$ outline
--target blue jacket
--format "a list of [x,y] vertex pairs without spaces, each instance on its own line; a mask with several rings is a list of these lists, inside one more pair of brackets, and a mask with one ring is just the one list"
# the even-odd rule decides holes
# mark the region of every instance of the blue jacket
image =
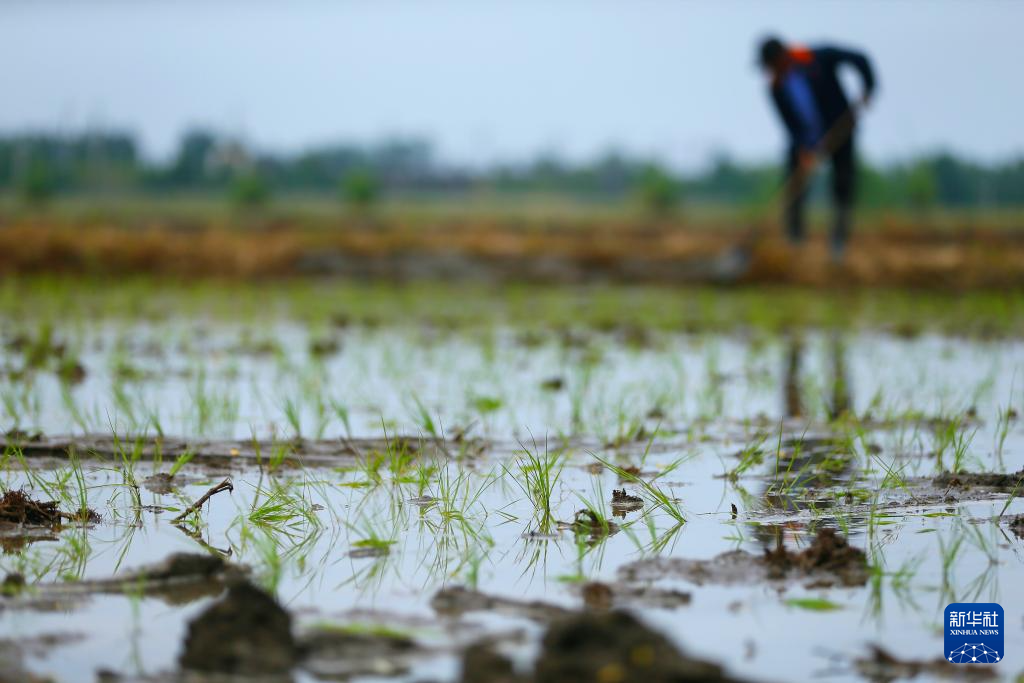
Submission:
[[852,65],[861,77],[864,97],[871,97],[876,87],[876,78],[871,64],[865,54],[832,46],[823,46],[812,49],[792,48],[789,52],[791,66],[781,77],[773,81],[771,88],[772,99],[790,135],[791,143],[794,147],[813,148],[849,109],[849,101],[838,78],[839,67],[844,64]]

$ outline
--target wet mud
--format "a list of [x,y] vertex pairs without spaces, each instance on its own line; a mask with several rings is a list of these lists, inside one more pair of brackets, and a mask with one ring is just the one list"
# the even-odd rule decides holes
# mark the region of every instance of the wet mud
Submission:
[[623,566],[620,570],[620,578],[626,582],[651,581],[672,578],[683,579],[697,585],[746,585],[753,582],[794,582],[816,587],[835,586],[863,586],[867,581],[869,573],[865,552],[849,545],[846,539],[834,530],[825,528],[820,531],[807,548],[799,551],[793,551],[779,545],[758,555],[742,550],[728,551],[708,560],[691,560],[680,558],[654,558],[642,560]]
[[7,490],[0,498],[0,525],[12,525],[59,526],[63,521],[74,522],[97,522],[100,518],[96,512],[88,508],[74,513],[60,511],[58,501],[41,501],[33,499],[22,490]]
[[1020,472],[1008,473],[980,472],[982,473],[960,472],[956,473],[944,472],[933,479],[933,483],[936,487],[948,489],[952,488],[961,489],[968,489],[977,487],[1007,491],[1011,491],[1024,484],[1024,468]]
[[224,597],[210,606],[190,621],[179,662],[182,669],[213,673],[248,675],[287,674],[299,659],[299,648],[293,636],[291,615],[269,594],[247,582],[237,582],[230,587]]
[[998,675],[996,671],[989,667],[951,664],[941,657],[929,660],[916,660],[899,658],[880,646],[873,645],[869,656],[856,659],[854,663],[855,669],[864,679],[873,683],[892,683],[899,680],[955,680],[980,681],[997,679]]
[[542,639],[540,652],[531,673],[517,674],[508,659],[487,646],[472,647],[463,655],[461,683],[482,683],[486,681],[502,681],[508,683],[625,683],[640,681],[647,683],[729,683],[741,680],[730,676],[718,665],[685,655],[663,635],[648,627],[628,612],[615,610],[610,612],[586,612],[564,617],[551,624]]
[[545,622],[565,616],[572,611],[565,608],[539,601],[523,601],[491,595],[463,587],[449,587],[440,590],[432,598],[430,604],[437,614],[447,617],[459,617],[472,612],[491,611],[532,620]]
[[617,517],[624,518],[628,513],[643,509],[644,503],[643,499],[638,496],[629,494],[624,487],[623,489],[613,489],[611,504],[613,515]]
[[125,572],[110,578],[81,580],[72,582],[33,583],[30,591],[21,590],[25,587],[24,580],[18,581],[16,576],[10,575],[5,579],[3,595],[0,599],[0,608],[13,609],[39,609],[54,604],[69,604],[95,594],[108,594],[119,595],[131,593],[160,599],[170,605],[181,605],[222,593],[227,585],[245,579],[247,568],[225,562],[223,558],[214,555],[193,553],[174,553],[161,562]]
[[[269,458],[270,454],[283,448],[286,452],[282,463],[287,467],[298,468],[304,466],[354,464],[367,455],[396,452],[418,457],[445,458],[457,453],[480,453],[487,445],[482,441],[450,438],[400,436],[385,438],[294,439],[276,440],[211,440],[145,436],[119,438],[102,434],[91,434],[68,436],[35,434],[31,441],[9,436],[0,438],[0,450],[15,448],[27,458],[45,458],[66,459],[70,451],[96,458],[119,458],[127,451],[141,460],[171,459],[187,452],[193,455],[192,462],[198,465],[225,467],[251,466]],[[157,473],[146,479],[144,486],[157,488],[157,492],[169,492],[178,482],[167,473]]]

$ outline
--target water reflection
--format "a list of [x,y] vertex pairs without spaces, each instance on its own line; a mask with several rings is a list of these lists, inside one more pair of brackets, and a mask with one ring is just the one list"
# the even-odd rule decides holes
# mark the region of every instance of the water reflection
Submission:
[[[788,418],[799,418],[808,416],[808,406],[813,404],[813,386],[805,382],[802,371],[806,354],[806,344],[800,333],[792,333],[786,339],[783,368],[783,415]],[[834,333],[829,336],[827,343],[827,358],[828,372],[823,373],[827,386],[823,396],[825,415],[830,420],[838,419],[850,411],[852,405],[851,388],[846,360],[847,348],[845,340],[841,334]]]

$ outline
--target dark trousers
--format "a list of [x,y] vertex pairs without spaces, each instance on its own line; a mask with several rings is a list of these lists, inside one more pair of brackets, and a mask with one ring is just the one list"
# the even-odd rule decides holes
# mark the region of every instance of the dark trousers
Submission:
[[[832,152],[829,159],[831,166],[831,188],[835,211],[831,235],[833,245],[841,248],[846,242],[849,230],[850,210],[854,200],[856,175],[853,132]],[[790,189],[790,195],[787,200],[784,218],[789,239],[794,242],[802,242],[805,236],[804,208],[809,188],[810,178],[797,179],[799,156],[799,149],[791,146],[787,160],[787,185]]]

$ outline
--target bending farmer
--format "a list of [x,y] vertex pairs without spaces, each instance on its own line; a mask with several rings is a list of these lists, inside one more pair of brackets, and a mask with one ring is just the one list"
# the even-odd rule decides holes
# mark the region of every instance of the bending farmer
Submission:
[[855,108],[851,106],[838,78],[838,68],[845,63],[853,66],[859,74],[863,85],[862,106],[868,103],[875,89],[875,77],[869,60],[862,53],[826,46],[811,49],[786,45],[772,36],[761,43],[759,54],[760,63],[769,77],[772,100],[790,136],[788,155],[784,220],[790,242],[799,245],[805,238],[804,208],[810,176],[819,157],[830,157],[832,169],[831,181],[835,210],[830,242],[832,256],[836,261],[842,258],[849,231],[855,186]]

